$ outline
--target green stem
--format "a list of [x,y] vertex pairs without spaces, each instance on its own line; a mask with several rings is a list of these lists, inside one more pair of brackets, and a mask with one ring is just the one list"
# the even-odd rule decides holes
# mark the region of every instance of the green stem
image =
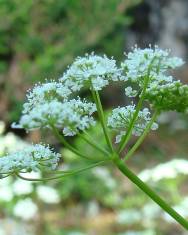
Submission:
[[118,153],[122,153],[120,152],[124,149],[128,142],[132,134],[132,131],[133,129],[138,116],[138,114],[142,106],[144,99],[145,92],[147,87],[148,82],[146,82],[150,79],[147,79],[145,83],[144,88],[143,88],[141,96],[138,103],[132,119],[129,127],[127,131],[125,136],[123,137],[118,149]]
[[159,113],[160,112],[156,111],[155,112],[152,117],[150,121],[146,127],[146,128],[143,133],[138,139],[134,145],[128,152],[125,156],[124,159],[125,160],[127,161],[134,153],[142,143],[149,132],[151,127]]
[[124,162],[120,160],[116,155],[113,160],[115,164],[123,174],[129,178],[133,183],[137,185],[137,187],[141,189],[144,192],[154,201],[166,212],[172,217],[187,230],[188,230],[188,221],[186,220],[178,213],[172,208],[159,196],[148,186],[139,178],[130,170],[125,166]]
[[84,132],[84,135],[83,135],[79,133],[78,132],[78,136],[79,136],[86,142],[96,149],[100,151],[102,153],[106,155],[107,155],[111,154],[96,143],[95,142],[87,133],[88,132]]
[[85,159],[90,160],[92,159],[88,157],[83,154],[75,148],[71,146],[59,132],[55,126],[51,125],[53,131],[55,135],[65,147],[77,155]]
[[102,126],[106,141],[109,147],[111,152],[113,152],[113,147],[109,136],[108,131],[105,120],[103,109],[98,91],[93,91],[95,90],[91,89],[92,95],[94,100],[96,104],[97,109],[100,121]]
[[127,131],[125,136],[123,137],[121,141],[118,149],[118,153],[121,153],[123,149],[124,149],[128,142],[132,134],[132,131],[134,127],[134,125],[137,119],[138,115],[139,112],[141,108],[145,97],[145,93],[150,79],[150,73],[152,66],[153,63],[155,59],[155,57],[154,57],[151,62],[149,66],[147,74],[144,78],[144,83],[140,98],[135,111],[129,127]]
[[0,179],[3,179],[8,177],[12,175],[13,173],[8,174],[4,176],[2,176],[4,173],[3,174],[1,173]]
[[24,180],[29,181],[38,181],[36,182],[46,181],[58,179],[63,178],[70,176],[72,176],[85,171],[87,170],[103,164],[107,162],[108,161],[110,161],[110,159],[102,161],[101,161],[90,165],[83,168],[78,169],[71,171],[71,172],[56,176],[52,177],[42,178],[39,179],[35,178],[25,178],[25,177],[20,175],[17,173],[15,173],[16,176]]

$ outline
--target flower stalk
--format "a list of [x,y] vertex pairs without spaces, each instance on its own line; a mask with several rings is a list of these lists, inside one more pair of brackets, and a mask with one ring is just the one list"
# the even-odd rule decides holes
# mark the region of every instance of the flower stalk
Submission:
[[52,127],[53,132],[55,135],[64,146],[68,149],[74,153],[78,156],[87,160],[91,160],[92,159],[87,156],[83,154],[78,150],[71,145],[67,142],[63,135],[60,134],[56,127],[53,127],[55,126],[51,124],[51,129]]
[[132,131],[134,127],[134,125],[138,117],[138,114],[142,106],[144,99],[145,92],[149,81],[149,74],[145,77],[144,82],[144,86],[142,91],[141,96],[136,107],[136,109],[132,119],[129,127],[126,134],[122,139],[118,148],[118,153],[121,153],[123,149],[124,149],[128,142],[132,134]]
[[180,224],[187,230],[188,230],[188,221],[186,220],[178,213],[171,207],[157,194],[146,184],[138,177],[126,166],[122,160],[121,161],[117,155],[114,155],[113,161],[120,171],[132,182],[146,194],[154,201],[166,212]]
[[153,115],[150,121],[146,127],[146,128],[143,133],[138,139],[131,149],[128,152],[124,157],[123,159],[126,161],[132,156],[142,143],[146,137],[150,130],[152,125],[156,119],[159,113],[158,110],[156,110]]
[[104,135],[109,148],[111,152],[113,152],[113,148],[112,143],[109,136],[108,130],[107,128],[105,119],[104,114],[103,108],[101,103],[100,96],[98,92],[99,91],[93,91],[95,90],[91,89],[92,95],[94,100],[96,104],[99,117],[101,125],[103,129]]
[[64,173],[63,173],[59,175],[59,171],[58,174],[58,176],[54,176],[45,178],[27,178],[23,176],[18,173],[15,173],[15,175],[19,178],[23,180],[37,182],[41,182],[53,180],[60,179],[70,176],[76,175],[85,171],[89,169],[91,169],[100,165],[102,165],[108,161],[110,160],[108,159],[109,160],[105,160],[97,162],[96,162],[87,166],[74,170]]
[[92,137],[87,134],[87,132],[82,133],[84,134],[80,134],[79,132],[78,136],[81,138],[91,146],[95,149],[102,153],[104,155],[109,155],[110,153],[104,149],[93,140]]

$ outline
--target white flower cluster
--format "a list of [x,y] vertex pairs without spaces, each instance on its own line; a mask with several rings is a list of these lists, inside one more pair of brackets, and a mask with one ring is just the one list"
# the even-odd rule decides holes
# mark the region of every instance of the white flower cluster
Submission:
[[138,95],[138,91],[136,90],[132,90],[134,89],[130,86],[129,86],[125,88],[125,92],[126,96],[131,97],[136,97]]
[[70,89],[69,89],[61,83],[60,82],[50,81],[52,82],[47,82],[43,84],[38,84],[31,90],[29,90],[27,96],[26,94],[27,100],[28,101],[24,104],[23,109],[23,113],[27,113],[33,109],[36,105],[40,104],[44,104],[51,101],[56,100],[62,101],[66,100],[71,93]]
[[2,136],[0,134],[0,156],[4,155],[7,152],[11,152],[16,150],[16,151],[27,147],[31,144],[29,144],[25,141],[18,137],[13,133],[12,132],[8,132],[6,135]]
[[61,199],[60,200],[60,195],[59,195],[57,190],[51,187],[42,185],[39,185],[36,189],[37,196],[44,202],[50,204],[54,204],[59,203]]
[[176,57],[170,57],[169,50],[165,50],[159,49],[156,45],[154,48],[150,48],[142,49],[135,47],[132,52],[129,52],[126,59],[121,65],[122,68],[127,79],[137,85],[138,85],[137,89],[133,90],[132,87],[127,87],[125,90],[125,94],[129,97],[135,97],[143,87],[145,80],[145,78],[149,76],[147,87],[149,88],[154,87],[165,84],[169,84],[173,82],[173,77],[167,74],[169,69],[174,69],[184,64],[183,59]]
[[125,72],[125,74],[129,80],[134,82],[138,81],[139,83],[142,82],[143,78],[148,75],[150,76],[152,80],[166,80],[165,73],[168,69],[173,69],[182,65],[183,63],[182,59],[177,57],[169,57],[169,50],[164,50],[160,49],[156,46],[153,48],[149,47],[151,48],[142,49],[135,47],[132,52],[127,53],[127,57],[125,60],[121,65]]
[[34,87],[34,89],[28,93],[27,98],[28,101],[24,104],[23,113],[18,124],[13,123],[12,128],[24,128],[27,130],[31,130],[41,128],[50,128],[52,125],[63,130],[64,135],[69,136],[75,135],[79,130],[83,130],[96,123],[91,115],[97,110],[95,104],[83,101],[79,98],[70,100],[68,98],[71,92],[66,86],[61,83],[53,82],[49,82],[51,83],[40,84]]
[[[119,132],[119,133],[116,137],[116,143],[119,143],[121,140],[122,136],[124,136],[125,135],[127,130],[129,127],[134,114],[136,110],[135,105],[129,105],[125,107],[119,107],[112,110],[112,113],[110,117],[109,115],[108,122],[108,126],[112,129]],[[137,119],[133,129],[132,134],[136,136],[140,136],[142,134],[150,120],[151,120],[150,116],[150,112],[148,108],[144,108],[142,111],[139,111]],[[153,123],[152,127],[151,128],[152,130],[156,130],[158,127],[157,123]]]
[[22,116],[18,125],[13,124],[13,127],[20,128],[24,128],[27,130],[31,130],[39,128],[51,128],[51,125],[63,130],[64,136],[72,136],[76,134],[79,130],[83,130],[90,127],[90,126],[96,124],[92,116],[91,117],[92,113],[96,111],[96,107],[95,104],[86,102],[79,99],[74,99],[64,102],[60,102],[56,100],[42,104],[37,105],[29,112],[23,115]]
[[35,144],[37,145],[32,145],[27,147],[22,150],[8,154],[7,155],[0,158],[0,174],[8,174],[22,171],[27,172],[36,171],[40,170],[43,166],[53,170],[54,169],[55,169],[57,165],[61,155],[53,152],[49,147],[50,146],[46,146],[39,144]]
[[94,168],[92,171],[93,174],[98,178],[103,181],[106,186],[110,189],[114,189],[116,186],[116,182],[110,173],[110,171],[104,167],[96,167],[98,168]]
[[109,84],[109,81],[116,81],[125,79],[121,73],[120,69],[116,66],[116,62],[114,59],[110,59],[106,56],[98,56],[93,53],[91,54],[86,54],[85,57],[77,57],[75,61],[73,63],[64,74],[62,78],[60,79],[63,83],[64,82],[67,87],[71,88],[72,91],[78,91],[85,86],[90,88],[92,84],[92,86],[94,90],[101,90],[101,89]]
[[33,202],[31,198],[25,198],[27,199],[19,200],[14,207],[13,212],[14,215],[26,221],[29,220],[36,218],[38,210],[38,209],[37,205]]
[[139,176],[144,182],[151,181],[156,182],[165,179],[171,179],[175,178],[179,175],[181,174],[184,175],[188,175],[188,161],[184,159],[174,159],[170,161],[165,163],[160,164],[155,167],[151,169],[147,169],[142,171],[139,175]]

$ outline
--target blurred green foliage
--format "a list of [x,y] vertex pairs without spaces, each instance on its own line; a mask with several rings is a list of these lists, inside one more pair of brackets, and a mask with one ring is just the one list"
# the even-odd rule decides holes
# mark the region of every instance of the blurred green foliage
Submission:
[[[137,2],[133,1],[111,0],[107,1],[103,0],[78,1],[74,0],[57,0],[35,1],[29,0],[24,2],[20,0],[0,0],[1,7],[0,9],[1,19],[0,23],[1,29],[0,54],[2,58],[9,58],[15,54],[23,54],[24,59],[19,62],[24,62],[23,68],[27,68],[27,75],[36,71],[38,71],[41,77],[41,72],[49,76],[49,73],[57,72],[62,72],[63,67],[69,63],[74,56],[81,54],[88,48],[97,46],[102,47],[107,47],[110,51],[114,49],[122,53],[122,46],[115,48],[113,44],[114,38],[121,36],[115,33],[108,39],[112,42],[111,46],[106,42],[109,40],[101,40],[108,34],[117,29],[116,25],[127,25],[131,20],[124,14],[127,7]],[[115,44],[117,43],[118,39],[115,39]]]
[[29,0],[25,1],[19,0],[0,0],[0,89],[4,88],[7,99],[7,109],[12,111],[11,115],[6,118],[11,121],[17,119],[20,112],[20,104],[17,105],[17,100],[23,100],[25,89],[33,83],[39,81],[46,79],[55,79],[61,76],[65,68],[76,56],[81,55],[88,51],[90,52],[94,50],[100,53],[105,53],[110,56],[114,55],[118,58],[122,57],[125,37],[124,29],[131,21],[130,17],[126,16],[126,9],[141,1],[135,0],[130,1],[126,0],[66,0],[48,0],[44,1],[38,0]]

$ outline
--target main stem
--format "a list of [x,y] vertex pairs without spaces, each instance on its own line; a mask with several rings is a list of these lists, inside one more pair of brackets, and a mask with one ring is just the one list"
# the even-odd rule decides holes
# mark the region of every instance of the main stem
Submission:
[[126,176],[144,192],[154,201],[166,212],[172,217],[187,230],[188,230],[188,221],[186,220],[178,213],[171,207],[159,196],[147,185],[128,168],[122,160],[121,161],[117,155],[114,155],[113,161],[115,164],[124,175]]

